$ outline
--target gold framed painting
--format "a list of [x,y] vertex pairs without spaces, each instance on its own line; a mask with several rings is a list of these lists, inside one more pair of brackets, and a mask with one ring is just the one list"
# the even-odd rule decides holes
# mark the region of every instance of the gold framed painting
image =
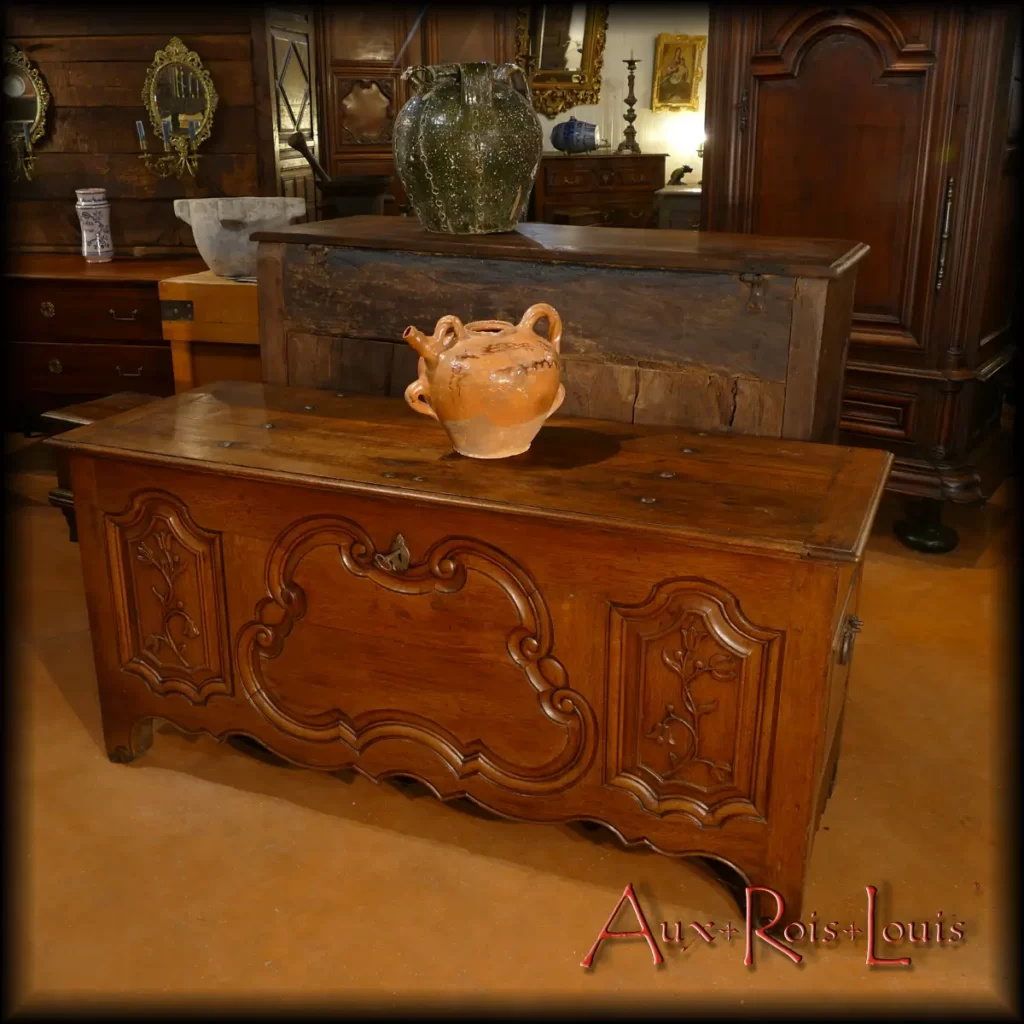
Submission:
[[703,76],[703,56],[707,41],[707,36],[659,34],[656,41],[652,95],[652,111],[699,111],[699,84]]

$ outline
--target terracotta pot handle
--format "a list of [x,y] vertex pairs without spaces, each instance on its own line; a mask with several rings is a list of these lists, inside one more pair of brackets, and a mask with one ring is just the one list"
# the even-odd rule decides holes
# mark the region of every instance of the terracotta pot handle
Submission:
[[549,325],[548,341],[552,344],[556,351],[560,353],[560,343],[562,332],[562,323],[559,315],[555,309],[546,303],[537,303],[530,307],[524,314],[518,326],[528,328],[532,330],[537,321],[546,317]]
[[409,406],[419,413],[438,419],[436,412],[429,403],[429,388],[422,380],[418,379],[409,385],[405,391],[405,399]]
[[557,395],[556,396],[550,409],[547,414],[547,418],[553,415],[563,403],[565,396],[565,389],[564,385],[560,383]]
[[466,329],[460,319],[453,315],[446,315],[437,322],[433,338],[436,346],[436,350],[438,354],[450,347],[464,334]]

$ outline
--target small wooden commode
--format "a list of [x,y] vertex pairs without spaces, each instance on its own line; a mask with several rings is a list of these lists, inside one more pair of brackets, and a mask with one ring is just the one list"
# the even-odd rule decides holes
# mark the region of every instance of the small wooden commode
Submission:
[[117,259],[107,263],[89,264],[82,256],[67,254],[22,254],[13,256],[5,272],[11,286],[9,319],[11,371],[8,416],[24,428],[31,427],[42,412],[126,390],[161,396],[173,394],[171,354],[162,336],[157,282],[163,278],[200,270],[204,264],[197,257]]
[[656,192],[665,185],[665,154],[639,154],[595,153],[572,155],[546,153],[542,158],[534,186],[532,221],[555,223],[578,223],[570,217],[566,219],[567,210],[582,209],[588,212],[587,224],[632,228],[656,227]]
[[806,865],[835,764],[857,617],[861,557],[892,458],[889,453],[776,439],[707,436],[674,428],[566,418],[550,420],[524,456],[482,462],[454,455],[442,430],[393,400],[235,382],[198,389],[50,439],[70,456],[106,747],[113,761],[128,761],[148,748],[153,718],[221,739],[243,733],[298,765],[330,770],[353,766],[374,780],[397,774],[421,779],[444,799],[464,795],[501,815],[538,822],[592,821],[667,855],[710,857],[733,868],[744,882],[774,887],[798,916]]
[[226,379],[261,381],[261,373],[257,288],[255,282],[234,281],[206,271],[161,280],[159,286],[163,338],[170,343],[176,393],[204,384]]

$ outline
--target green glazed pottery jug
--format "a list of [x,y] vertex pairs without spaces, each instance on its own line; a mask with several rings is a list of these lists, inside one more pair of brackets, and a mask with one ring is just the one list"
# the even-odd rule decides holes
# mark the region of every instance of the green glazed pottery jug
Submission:
[[468,63],[411,67],[403,73],[403,80],[410,81],[417,91],[402,108],[394,122],[394,153],[396,168],[412,208],[426,230],[454,235],[511,232],[525,214],[542,152],[543,136],[522,71],[515,64]]

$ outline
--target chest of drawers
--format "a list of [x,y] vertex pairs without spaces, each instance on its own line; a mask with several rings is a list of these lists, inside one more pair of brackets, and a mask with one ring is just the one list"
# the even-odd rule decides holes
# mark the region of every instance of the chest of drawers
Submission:
[[665,154],[621,155],[599,153],[575,156],[545,155],[542,159],[534,187],[533,220],[548,223],[565,222],[571,211],[586,210],[592,213],[589,223],[606,226],[643,228],[656,226],[655,193],[665,185]]
[[419,778],[443,798],[465,796],[501,815],[536,822],[593,821],[666,854],[712,858],[749,884],[771,886],[798,916],[811,842],[836,763],[853,638],[862,553],[891,461],[886,453],[800,442],[703,435],[667,428],[564,418],[550,420],[525,455],[482,463],[453,455],[443,431],[394,401],[270,385],[234,382],[196,389],[63,434],[50,442],[69,454],[107,751],[114,761],[130,760],[148,747],[153,717],[221,739],[241,733],[301,766],[330,770],[353,766],[373,780],[397,774]]
[[40,413],[65,405],[128,390],[155,395],[173,394],[170,348],[162,338],[158,283],[161,278],[204,268],[196,258],[119,260],[103,264],[89,264],[78,255],[17,255],[7,267],[11,304],[9,313],[12,377],[9,382],[8,416],[21,426],[33,423]]

